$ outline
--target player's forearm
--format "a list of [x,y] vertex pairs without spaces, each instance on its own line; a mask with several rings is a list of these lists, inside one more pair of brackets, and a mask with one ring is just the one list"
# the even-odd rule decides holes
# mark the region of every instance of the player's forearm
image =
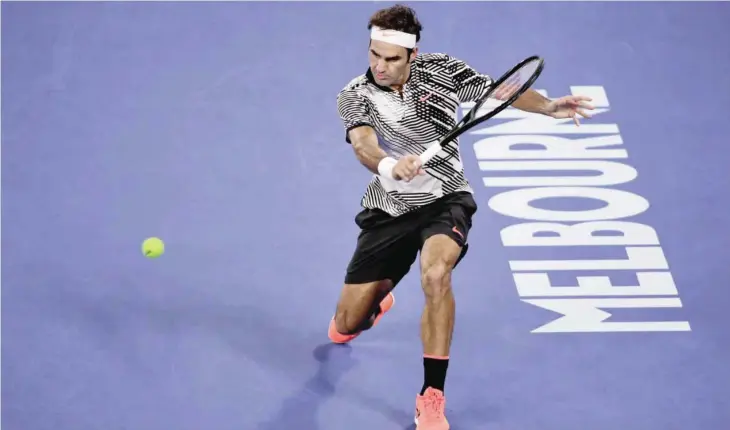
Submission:
[[550,101],[551,100],[541,95],[536,91],[532,89],[527,89],[511,106],[524,111],[535,113],[545,114],[547,110],[547,106]]
[[378,167],[380,163],[387,155],[383,150],[376,145],[368,144],[354,145],[354,147],[356,156],[360,163],[373,173],[379,173]]
[[380,163],[387,155],[379,146],[375,133],[371,130],[363,130],[369,127],[362,127],[351,131],[350,136],[353,148],[356,156],[360,163],[373,173],[379,173],[378,167]]

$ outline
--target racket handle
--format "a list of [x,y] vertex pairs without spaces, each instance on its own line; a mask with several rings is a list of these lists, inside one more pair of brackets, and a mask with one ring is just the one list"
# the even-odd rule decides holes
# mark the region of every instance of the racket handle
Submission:
[[436,142],[433,144],[428,148],[419,156],[421,161],[422,165],[425,164],[433,158],[441,149],[441,146],[439,142]]

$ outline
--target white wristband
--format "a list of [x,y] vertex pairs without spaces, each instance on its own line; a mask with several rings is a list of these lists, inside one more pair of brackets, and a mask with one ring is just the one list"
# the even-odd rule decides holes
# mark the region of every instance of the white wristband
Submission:
[[398,161],[391,157],[385,157],[379,162],[378,167],[378,171],[380,175],[389,179],[394,179],[392,172],[394,167]]

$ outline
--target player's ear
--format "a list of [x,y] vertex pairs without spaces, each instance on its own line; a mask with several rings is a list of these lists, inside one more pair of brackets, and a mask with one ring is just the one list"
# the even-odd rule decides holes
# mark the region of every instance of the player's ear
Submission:
[[409,58],[409,62],[411,62],[415,61],[415,59],[418,53],[418,47],[414,47]]

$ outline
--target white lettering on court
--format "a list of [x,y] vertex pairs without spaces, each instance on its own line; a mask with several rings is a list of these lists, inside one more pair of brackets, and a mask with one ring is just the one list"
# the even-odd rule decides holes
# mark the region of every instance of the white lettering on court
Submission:
[[[617,124],[601,123],[601,116],[611,110],[607,95],[602,86],[574,86],[571,93],[592,96],[595,107],[592,120],[583,120],[577,128],[570,119],[558,120],[509,108],[470,133],[477,138],[473,145],[482,176],[482,184],[489,190],[497,190],[487,202],[491,210],[516,221],[501,230],[502,245],[516,252],[508,263],[516,289],[523,302],[559,315],[531,332],[538,333],[655,332],[691,331],[690,325],[681,315],[682,302],[657,232],[650,225],[631,219],[645,213],[650,207],[649,200],[626,187],[638,177],[637,169],[628,162],[629,156]],[[534,258],[536,251],[551,258]],[[630,317],[619,315],[626,308]],[[474,105],[466,104],[462,106],[466,111]],[[617,281],[618,274],[629,280]]]

